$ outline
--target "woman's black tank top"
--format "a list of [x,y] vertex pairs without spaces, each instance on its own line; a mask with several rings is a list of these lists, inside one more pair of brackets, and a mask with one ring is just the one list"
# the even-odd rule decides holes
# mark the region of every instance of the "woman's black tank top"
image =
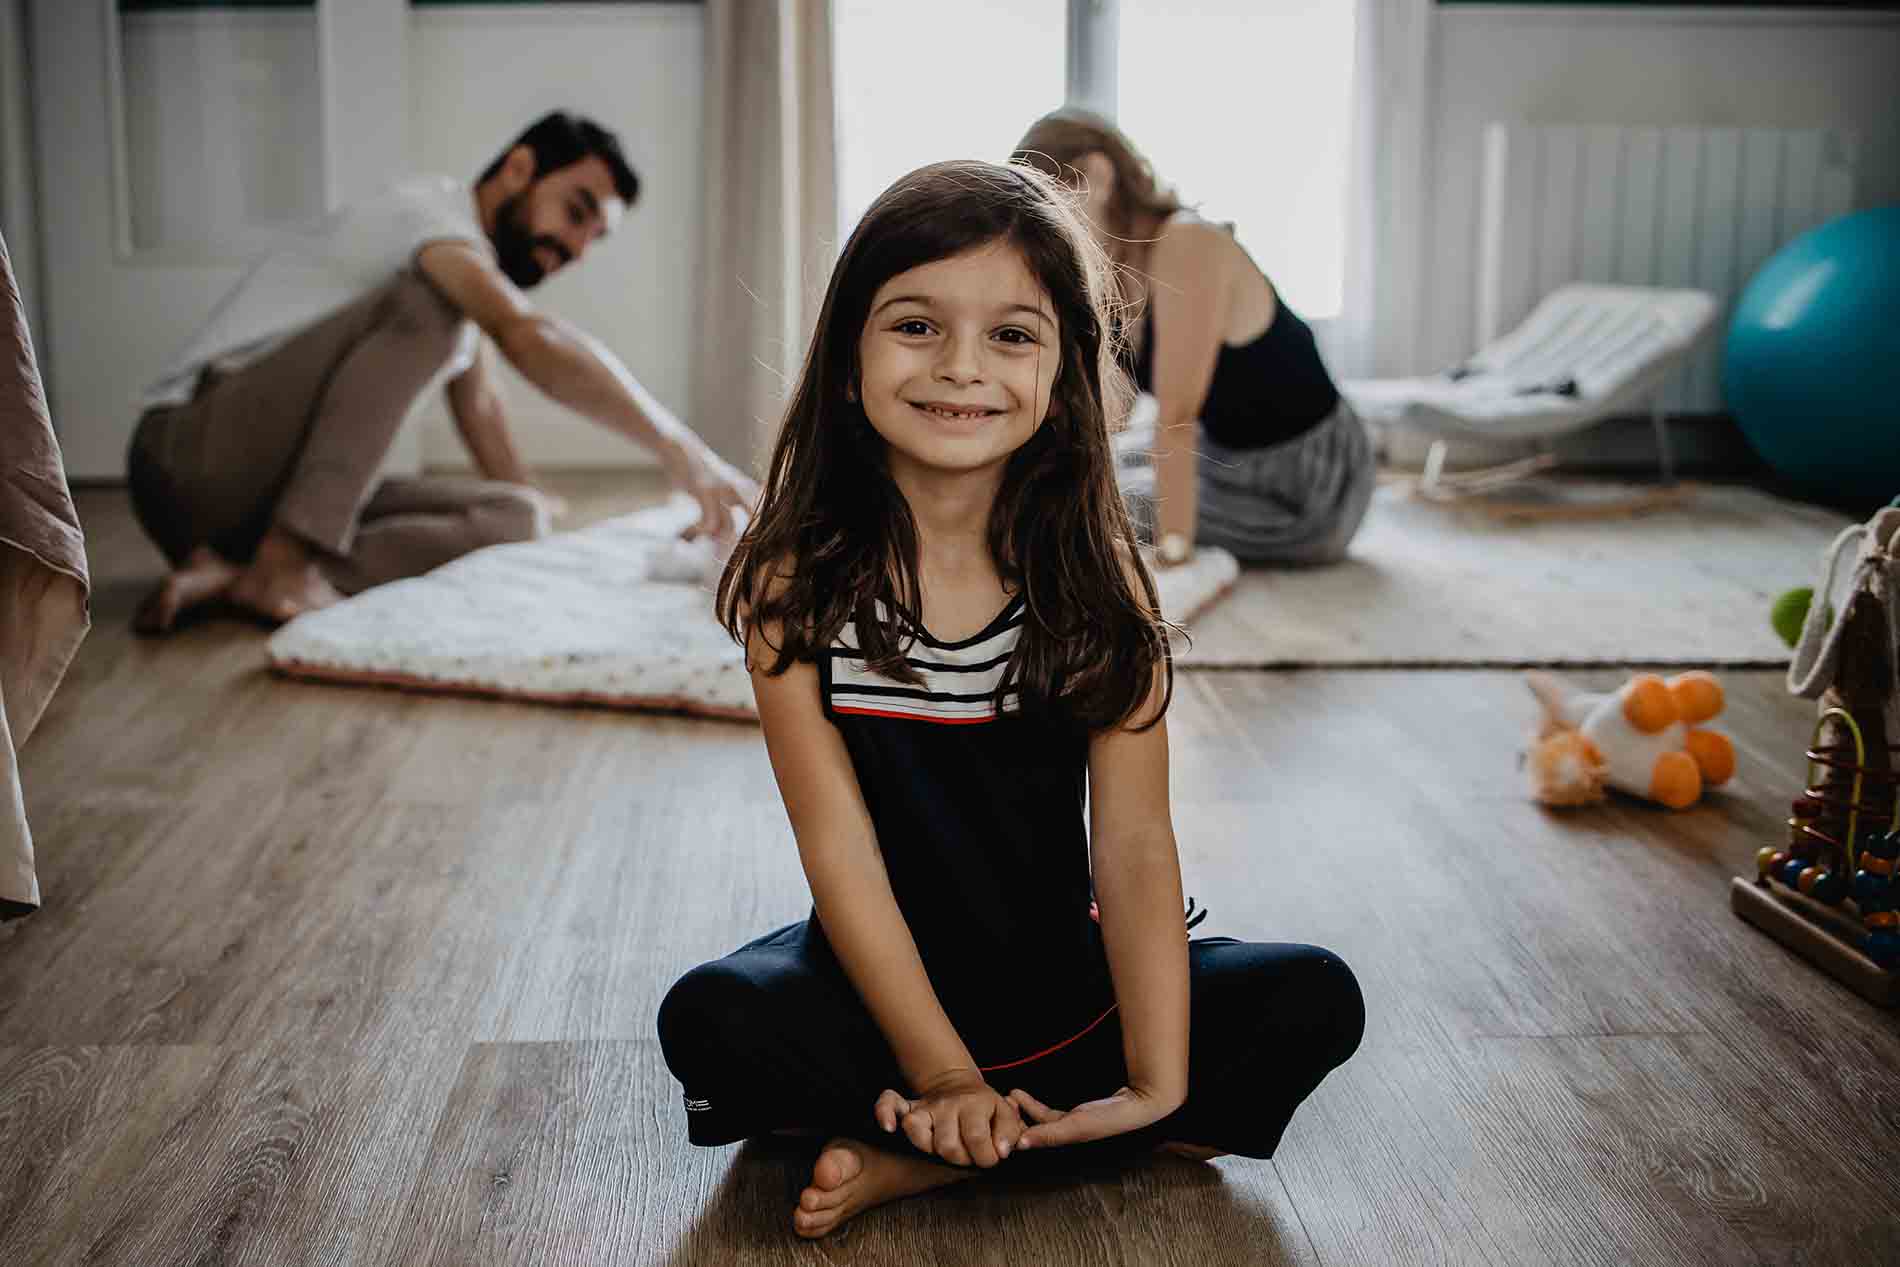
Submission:
[[[1266,448],[1300,436],[1327,418],[1337,406],[1340,395],[1320,356],[1311,328],[1276,295],[1276,313],[1266,330],[1252,342],[1238,346],[1223,344],[1198,418],[1212,440],[1231,449]],[[1139,388],[1152,392],[1155,324],[1151,308],[1145,318],[1144,339],[1131,371]]]

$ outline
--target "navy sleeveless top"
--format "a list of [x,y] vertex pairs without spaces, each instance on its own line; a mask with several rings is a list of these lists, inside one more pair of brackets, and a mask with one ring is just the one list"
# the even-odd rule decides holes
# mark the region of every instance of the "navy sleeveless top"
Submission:
[[[1276,290],[1276,312],[1267,329],[1251,343],[1237,346],[1223,343],[1198,419],[1211,439],[1231,449],[1266,448],[1298,437],[1325,420],[1336,409],[1340,395],[1320,356],[1310,327],[1280,299]],[[1155,334],[1152,308],[1146,316],[1144,341],[1130,371],[1143,391],[1152,391]]]
[[893,890],[939,1000],[973,1057],[987,1072],[1023,1063],[1099,1024],[1115,1006],[1100,929],[1091,915],[1091,882],[1085,810],[1088,739],[1086,732],[1022,710],[1013,690],[998,701],[995,693],[1020,636],[1025,606],[1019,594],[983,630],[964,640],[944,643],[912,624],[905,657],[924,679],[915,686],[870,672],[860,658],[852,623],[818,662],[824,710],[846,743]]

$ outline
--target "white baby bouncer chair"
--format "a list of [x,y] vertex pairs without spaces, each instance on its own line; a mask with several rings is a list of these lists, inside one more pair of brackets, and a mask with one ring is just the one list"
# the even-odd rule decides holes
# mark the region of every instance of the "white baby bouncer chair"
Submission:
[[[1376,429],[1416,431],[1431,440],[1423,470],[1413,486],[1417,495],[1437,501],[1466,501],[1555,466],[1554,441],[1613,417],[1648,409],[1655,428],[1661,483],[1658,489],[1594,508],[1588,513],[1622,513],[1674,501],[1680,495],[1661,401],[1672,377],[1684,368],[1715,320],[1715,297],[1699,290],[1575,283],[1551,291],[1516,329],[1492,341],[1456,369],[1428,377],[1344,382],[1341,387],[1360,416]],[[1534,442],[1536,454],[1498,466],[1456,473],[1443,470],[1448,444],[1458,441]],[[1506,513],[1542,514],[1536,504],[1487,501],[1487,508]]]

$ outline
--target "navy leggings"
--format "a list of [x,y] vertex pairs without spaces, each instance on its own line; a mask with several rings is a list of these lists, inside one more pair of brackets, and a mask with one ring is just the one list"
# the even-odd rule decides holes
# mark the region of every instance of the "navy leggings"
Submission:
[[[782,928],[689,972],[672,986],[659,1011],[658,1028],[665,1059],[683,1089],[689,1140],[710,1147],[781,1130],[808,1130],[853,1137],[899,1151],[915,1151],[901,1131],[887,1136],[874,1121],[873,1104],[885,1088],[909,1094],[887,1044],[827,945],[802,922]],[[1359,1046],[1365,1011],[1356,978],[1340,958],[1318,947],[1204,938],[1190,942],[1190,1066],[1188,1099],[1176,1112],[1145,1130],[1077,1146],[1020,1154],[995,1169],[1018,1177],[1120,1162],[1164,1142],[1188,1143],[1255,1158],[1271,1157],[1296,1107]],[[1052,1107],[1063,1109],[1111,1094],[1126,1083],[1119,1015],[1053,1052],[988,1075],[1000,1094],[1020,1087]]]

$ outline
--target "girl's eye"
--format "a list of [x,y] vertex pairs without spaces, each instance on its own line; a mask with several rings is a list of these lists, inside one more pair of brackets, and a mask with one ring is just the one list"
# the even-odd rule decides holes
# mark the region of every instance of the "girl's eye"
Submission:
[[586,214],[579,203],[569,203],[568,208],[571,224],[577,227],[582,224]]
[[1007,327],[997,332],[999,338],[1004,338],[1005,342],[1018,345],[1032,344],[1036,341],[1034,335],[1020,327]]
[[911,318],[898,323],[892,328],[897,332],[908,335],[921,335],[929,333],[929,325],[920,319]]

